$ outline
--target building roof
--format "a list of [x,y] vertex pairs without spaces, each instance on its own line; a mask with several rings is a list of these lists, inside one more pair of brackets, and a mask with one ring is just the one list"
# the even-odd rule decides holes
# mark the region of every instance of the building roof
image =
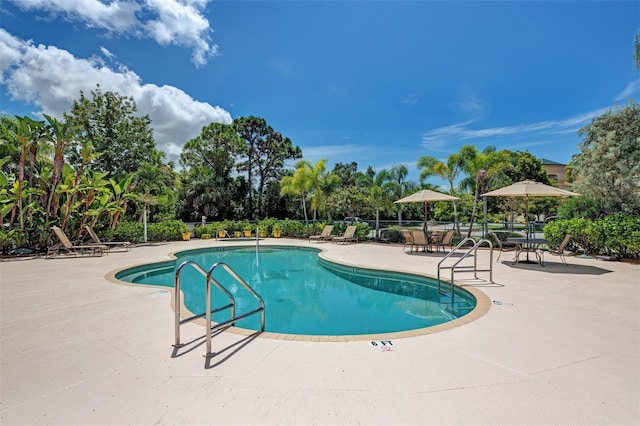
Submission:
[[564,165],[564,164],[553,161],[543,158],[540,159],[543,165]]

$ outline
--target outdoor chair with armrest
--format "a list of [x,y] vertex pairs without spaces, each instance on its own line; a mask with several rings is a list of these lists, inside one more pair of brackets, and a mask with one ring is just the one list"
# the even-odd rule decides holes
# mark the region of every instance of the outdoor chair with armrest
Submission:
[[326,225],[320,235],[310,235],[309,237],[309,241],[314,240],[323,241],[327,241],[332,239],[332,235],[331,234],[333,230],[334,226],[335,225]]
[[68,252],[74,254],[74,256],[78,254],[83,255],[89,253],[94,256],[102,256],[107,249],[107,246],[100,244],[87,244],[75,245],[71,242],[62,229],[56,226],[51,227],[51,229],[59,241],[59,243],[47,248],[47,252],[46,256],[47,258],[53,255],[57,255],[63,252]]
[[453,229],[448,231],[441,241],[435,243],[436,249],[437,252],[439,247],[442,247],[443,251],[443,253],[446,247],[452,248],[452,246],[453,238],[455,234],[455,229],[454,231]]
[[564,265],[568,266],[565,257],[565,253],[566,249],[572,238],[572,234],[567,234],[562,241],[557,249],[558,250],[540,249],[538,251],[543,263],[544,263],[544,252],[546,251],[551,254],[559,256],[564,264]]
[[346,229],[343,235],[341,236],[334,237],[332,238],[332,242],[336,243],[357,242],[357,235],[356,237],[357,226],[353,225],[349,225]]
[[403,251],[404,251],[407,244],[410,248],[410,252],[414,251],[413,250],[413,239],[412,235],[410,231],[406,229],[402,229],[401,232],[404,238]]
[[421,230],[412,230],[411,233],[413,244],[412,249],[412,253],[413,251],[413,246],[417,252],[421,247],[424,252],[428,251],[427,250],[427,247],[428,243],[425,235],[423,231]]
[[496,233],[492,232],[488,234],[492,237],[493,241],[496,242],[499,249],[499,253],[496,262],[499,261],[501,253],[504,252],[515,251],[517,247],[515,246],[507,248],[503,246],[501,241]]
[[111,247],[117,247],[122,249],[126,251],[130,251],[131,247],[131,243],[127,241],[117,241],[103,242],[98,236],[94,230],[90,225],[85,225],[85,228],[90,236],[92,241],[87,244],[94,245],[101,245],[106,246],[109,251],[111,251]]

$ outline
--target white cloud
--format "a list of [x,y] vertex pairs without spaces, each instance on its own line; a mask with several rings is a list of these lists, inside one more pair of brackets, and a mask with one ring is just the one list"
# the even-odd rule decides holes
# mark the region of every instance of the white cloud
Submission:
[[209,44],[209,33],[210,29],[208,20],[201,13],[209,1],[187,0],[146,0],[146,5],[157,14],[159,18],[145,22],[143,26],[159,44],[165,45],[169,44],[184,45],[193,49],[192,60],[198,66],[206,64],[208,58],[218,53],[218,46]]
[[111,59],[115,59],[115,55],[109,51],[109,50],[102,46],[101,45],[100,49],[104,57],[111,60]]
[[637,97],[640,92],[640,80],[634,80],[625,87],[626,88],[613,99],[617,102],[625,102],[635,94]]
[[330,159],[334,162],[342,162],[344,158],[352,158],[359,153],[368,152],[374,148],[362,145],[350,144],[344,144],[342,145],[305,146],[304,151],[304,158],[310,162],[314,163],[322,159]]
[[488,107],[487,103],[482,99],[474,95],[470,94],[463,95],[461,100],[451,103],[451,105],[462,112],[466,114],[474,117],[483,116],[487,113]]
[[139,76],[125,67],[115,70],[104,65],[104,61],[96,58],[80,59],[75,57],[67,51],[52,46],[36,45],[31,42],[18,39],[0,28],[0,55],[3,59],[2,64],[0,82],[6,89],[12,99],[33,104],[48,114],[62,119],[63,112],[68,112],[73,101],[78,98],[81,90],[88,95],[99,83],[103,91],[113,91],[125,96],[131,96],[135,99],[140,115],[148,114],[151,119],[155,137],[158,147],[169,154],[179,153],[183,143],[198,135],[204,126],[213,122],[231,123],[232,119],[229,113],[220,107],[197,101],[180,89],[170,86],[159,86],[151,84],[143,84]]
[[411,106],[413,106],[419,103],[419,99],[415,97],[408,97],[404,99],[400,102],[404,105]]
[[151,38],[161,45],[175,45],[192,49],[192,60],[198,67],[207,63],[208,58],[218,53],[218,46],[210,43],[210,25],[203,12],[210,0],[113,0],[107,4],[99,0],[11,0],[23,9],[32,11],[37,10],[49,13],[52,18],[62,17],[69,20],[83,22],[89,27],[103,29],[113,34],[132,35],[142,38]]
[[575,133],[581,127],[587,124],[592,118],[607,112],[607,107],[581,114],[562,120],[553,120],[508,126],[473,129],[471,125],[477,121],[472,120],[430,130],[423,133],[422,138],[422,146],[430,151],[441,152],[445,147],[450,152],[452,143],[463,141],[479,139],[508,137],[515,138],[523,138],[534,137],[538,139],[544,139],[545,135]]
[[94,27],[101,28],[111,31],[121,33],[130,31],[135,28],[138,24],[136,13],[141,10],[141,6],[136,1],[126,0],[113,0],[108,5],[99,0],[11,0],[17,5],[23,9],[32,11],[39,10],[51,14],[53,18],[60,16],[71,20],[84,22],[89,27]]

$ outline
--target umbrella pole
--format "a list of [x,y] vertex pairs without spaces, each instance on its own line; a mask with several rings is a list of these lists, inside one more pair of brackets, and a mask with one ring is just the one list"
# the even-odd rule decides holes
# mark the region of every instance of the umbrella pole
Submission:
[[428,234],[428,221],[429,203],[425,201],[424,204],[424,208],[425,220],[423,230],[425,237],[425,238],[428,243],[426,248],[424,249],[431,252],[429,240],[430,241]]
[[[529,241],[529,233],[530,229],[528,216],[529,210],[529,197],[530,196],[526,195],[526,232],[525,230],[526,234],[527,245],[528,247]],[[527,263],[528,262],[530,262],[529,257],[529,251],[527,247]]]

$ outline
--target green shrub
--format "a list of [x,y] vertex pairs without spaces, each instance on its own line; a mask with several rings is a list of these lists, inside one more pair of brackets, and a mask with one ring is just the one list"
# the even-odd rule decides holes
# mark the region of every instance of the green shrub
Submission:
[[[148,241],[167,241],[182,240],[182,232],[190,232],[188,225],[179,220],[168,220],[156,223],[151,223],[147,225],[147,237]],[[144,236],[144,226],[142,223],[121,221],[114,231],[105,231],[104,235],[107,240],[129,241],[133,243],[138,243],[143,242]]]
[[168,220],[163,222],[148,224],[147,231],[148,240],[153,241],[173,241],[182,239],[182,233],[186,233],[190,232],[189,226],[180,220]]
[[547,224],[544,229],[545,238],[551,247],[557,247],[566,234],[571,234],[573,238],[568,250],[582,250],[592,254],[615,255],[625,257],[640,257],[640,217],[617,214],[594,220],[582,218],[576,218],[565,220],[558,220]]
[[143,242],[143,224],[135,222],[125,221],[121,221],[114,230],[108,230],[104,232],[104,236],[106,240],[121,241],[128,241],[132,243],[139,243]]
[[13,249],[21,246],[24,240],[24,232],[19,228],[13,228],[9,230],[2,228],[0,231],[0,254],[4,255],[9,253]]
[[388,241],[394,243],[402,243],[404,242],[404,238],[402,233],[401,232],[400,228],[396,227],[390,227],[388,228],[387,228],[384,234],[384,238]]
[[304,223],[287,219],[279,222],[282,228],[282,235],[288,237],[302,237],[308,234]]
[[277,219],[271,218],[266,218],[264,219],[259,221],[258,224],[258,228],[262,231],[266,233],[268,235],[272,235],[273,228],[274,226],[278,221]]

